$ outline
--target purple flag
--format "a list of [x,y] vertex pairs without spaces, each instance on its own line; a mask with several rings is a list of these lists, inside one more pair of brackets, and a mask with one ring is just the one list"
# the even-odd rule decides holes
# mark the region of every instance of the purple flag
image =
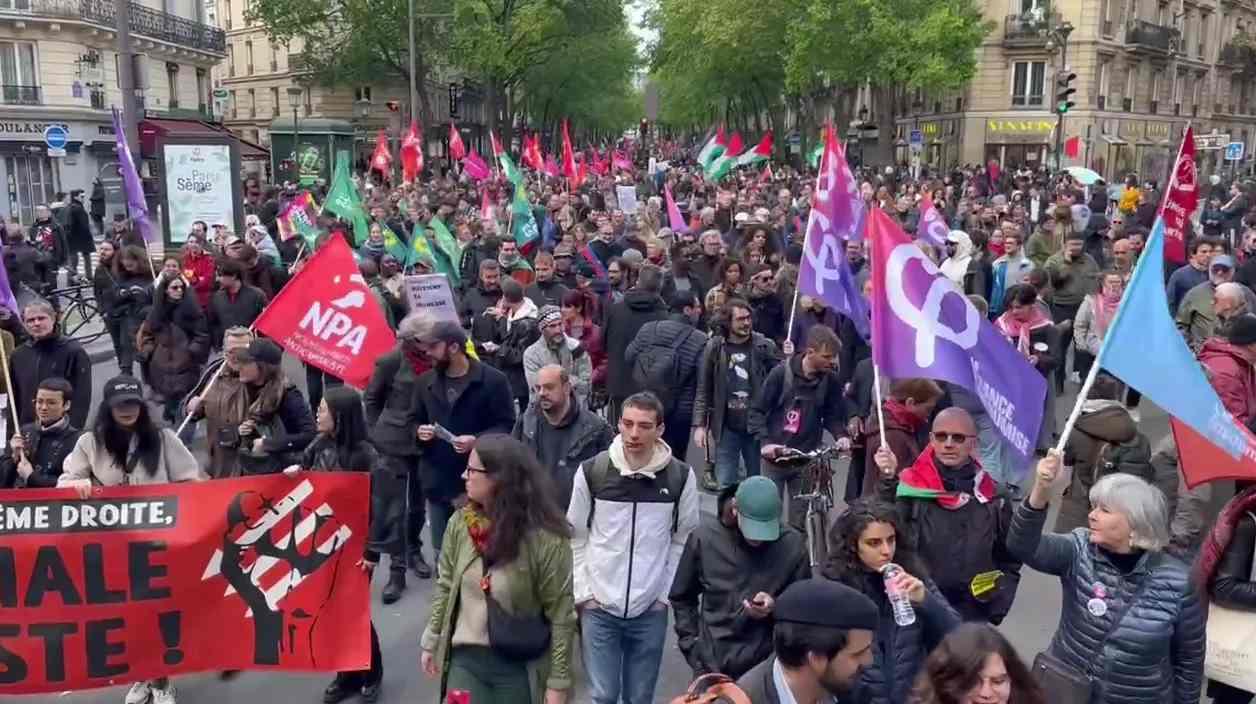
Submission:
[[[9,281],[7,268],[0,264],[0,305],[9,308],[16,315],[20,316],[19,307]],[[3,246],[0,246],[0,261],[3,261]]]
[[872,248],[873,284],[872,349],[874,362],[889,378],[936,378],[963,386],[977,396],[1004,440],[1025,463],[1032,461],[1043,416],[1047,381],[976,309],[963,294],[883,212],[874,209],[870,217],[868,232]]
[[119,169],[123,178],[129,212],[132,220],[145,242],[151,242],[154,234],[152,226],[148,218],[148,212],[142,186],[124,130],[121,124],[119,111],[114,107],[113,118],[119,163]]
[[680,211],[673,197],[669,184],[664,185],[666,206],[668,213],[670,228],[677,234],[684,234],[689,232],[689,228]]
[[846,240],[861,240],[864,215],[863,205],[830,131],[826,136],[826,143],[803,244],[804,255],[800,265],[798,283],[799,293],[821,300],[829,307],[851,319],[860,335],[866,339],[869,335],[868,306],[856,285],[845,254]]
[[919,203],[919,218],[916,235],[917,239],[921,240],[935,247],[943,247],[949,235],[950,230],[941,214],[936,208],[928,195],[923,195]]

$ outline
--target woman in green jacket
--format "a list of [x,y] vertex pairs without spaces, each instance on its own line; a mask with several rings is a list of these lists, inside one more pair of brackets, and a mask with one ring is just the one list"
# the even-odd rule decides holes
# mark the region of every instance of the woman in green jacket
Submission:
[[[569,524],[554,500],[555,492],[550,479],[524,444],[502,433],[479,436],[464,473],[468,504],[452,516],[442,549],[431,614],[421,642],[421,666],[430,678],[442,677],[441,700],[449,690],[466,690],[475,704],[565,704],[572,685],[570,654],[575,625]],[[539,657],[526,661],[513,659],[492,644],[489,634],[490,599],[513,618],[540,618],[550,629],[550,644]]]

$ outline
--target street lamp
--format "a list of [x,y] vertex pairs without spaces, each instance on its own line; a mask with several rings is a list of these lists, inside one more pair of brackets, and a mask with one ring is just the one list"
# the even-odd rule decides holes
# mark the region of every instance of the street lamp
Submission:
[[299,123],[298,109],[300,105],[303,93],[303,89],[299,86],[291,86],[287,88],[288,101],[293,113],[294,122],[293,131],[293,160],[294,180],[300,185],[300,170]]
[[[1065,89],[1069,93],[1074,92],[1068,84],[1072,81],[1067,61],[1067,45],[1069,37],[1074,28],[1070,22],[1063,21],[1054,27],[1042,30],[1043,34],[1047,37],[1046,48],[1048,52],[1053,53],[1058,46],[1060,50],[1060,68],[1057,74],[1056,82],[1061,89]],[[1056,169],[1060,169],[1062,165],[1062,140],[1067,106],[1062,104],[1056,106],[1057,119],[1055,147]],[[1071,105],[1071,101],[1066,100],[1061,102]]]

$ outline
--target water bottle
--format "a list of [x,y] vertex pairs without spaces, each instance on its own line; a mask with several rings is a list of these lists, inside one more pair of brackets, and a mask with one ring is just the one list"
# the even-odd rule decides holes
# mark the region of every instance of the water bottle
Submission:
[[888,563],[881,568],[887,595],[892,610],[895,622],[899,626],[907,626],[913,624],[916,620],[915,613],[907,594],[892,586],[891,581],[904,571],[897,564]]

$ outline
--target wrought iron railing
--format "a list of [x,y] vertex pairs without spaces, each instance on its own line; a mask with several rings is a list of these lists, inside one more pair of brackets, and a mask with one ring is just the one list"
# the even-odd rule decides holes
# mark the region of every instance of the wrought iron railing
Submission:
[[[130,30],[138,35],[170,42],[185,47],[224,53],[226,45],[225,31],[215,27],[144,6],[136,2],[129,2]],[[8,12],[81,20],[112,29],[115,25],[116,12],[113,0],[29,0],[29,9],[22,3],[19,9],[0,7],[0,14]]]
[[11,105],[42,105],[41,87],[35,86],[10,85],[2,85],[0,88],[0,103]]
[[1176,49],[1176,44],[1179,37],[1179,31],[1173,27],[1165,26],[1142,20],[1132,20],[1127,24],[1126,39],[1126,44],[1142,46],[1168,53]]

